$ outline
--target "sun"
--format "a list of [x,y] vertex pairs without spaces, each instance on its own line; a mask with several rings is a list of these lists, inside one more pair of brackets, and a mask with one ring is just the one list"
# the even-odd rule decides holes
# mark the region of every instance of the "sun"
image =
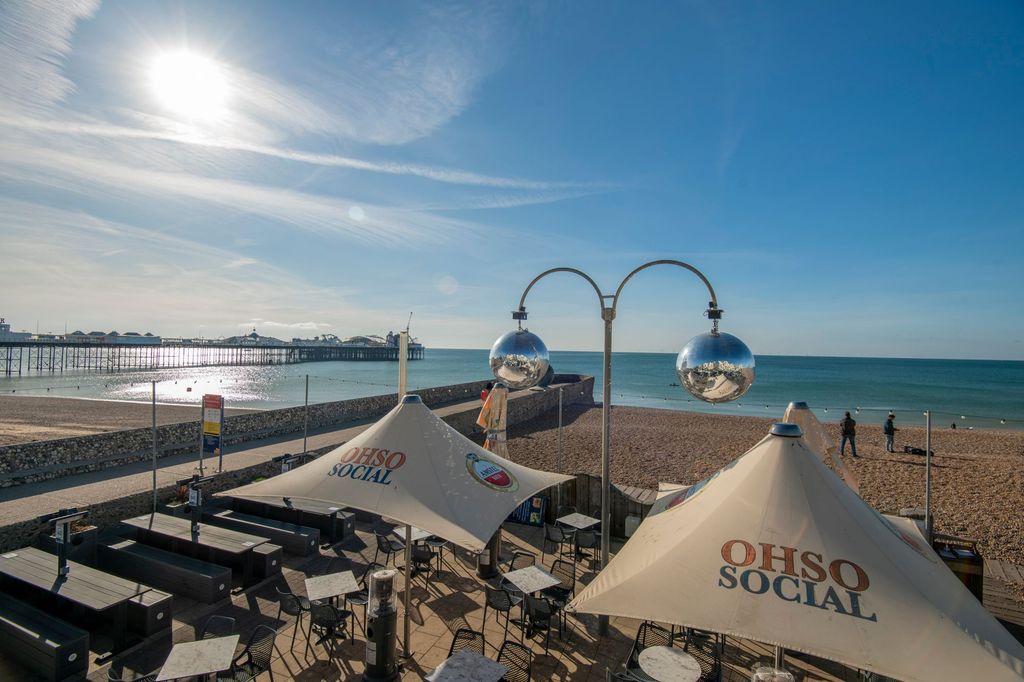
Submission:
[[186,49],[158,54],[150,66],[149,75],[150,86],[161,105],[178,116],[192,120],[215,121],[224,117],[229,93],[228,80],[224,68],[213,59]]

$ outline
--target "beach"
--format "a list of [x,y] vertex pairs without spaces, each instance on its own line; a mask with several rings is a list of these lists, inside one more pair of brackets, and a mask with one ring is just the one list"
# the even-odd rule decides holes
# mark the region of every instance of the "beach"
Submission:
[[[1024,431],[949,429],[947,425],[933,428],[933,501],[937,531],[977,539],[985,556],[1024,565],[1024,440]],[[713,473],[762,439],[775,419],[632,407],[612,407],[612,478],[615,483],[656,489],[659,482],[691,484]],[[140,403],[59,398],[0,396],[0,445],[150,426],[151,405]],[[846,453],[844,460],[860,479],[862,496],[879,511],[897,514],[901,508],[924,507],[924,457],[902,454],[903,445],[924,446],[924,429],[901,426],[896,438],[897,454],[885,454],[881,426],[858,418],[858,459]],[[509,427],[509,451],[512,459],[532,467],[555,471],[600,474],[601,407],[579,404],[565,408],[561,463],[557,461],[557,414],[553,411],[526,423]],[[197,407],[157,404],[158,424],[195,420],[198,416]],[[838,437],[838,425],[826,424],[828,432]],[[228,409],[228,415],[246,411]]]
[[[130,429],[151,427],[152,422],[152,409],[150,404],[130,402],[26,396],[0,396],[0,446],[19,443],[63,438]],[[177,423],[199,419],[199,406],[157,404],[157,425]],[[228,408],[224,413],[228,416],[248,412],[253,410]]]
[[[933,514],[937,531],[977,540],[985,557],[1024,564],[1024,431],[950,429],[933,427],[932,446],[934,453],[932,475]],[[611,472],[614,483],[656,489],[659,482],[692,484],[706,477],[760,441],[776,419],[714,415],[645,408],[612,407]],[[902,508],[924,507],[924,457],[902,454],[904,444],[923,448],[925,437],[923,428],[900,428],[897,414],[896,454],[885,453],[881,425],[858,420],[857,431],[858,458],[852,458],[848,449],[844,460],[860,479],[861,496],[883,513],[898,513]],[[564,472],[600,474],[601,407],[580,405],[565,409],[561,465],[557,460],[557,413],[551,412],[524,425],[510,426],[508,448],[512,459],[527,466]],[[838,439],[838,425],[826,423],[826,430]]]

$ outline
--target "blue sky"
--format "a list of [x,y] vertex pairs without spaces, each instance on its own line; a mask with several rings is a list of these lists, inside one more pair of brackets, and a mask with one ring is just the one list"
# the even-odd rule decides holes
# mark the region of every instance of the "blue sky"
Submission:
[[[1024,267],[1024,7],[1019,3],[410,3],[129,2],[13,0],[0,8],[0,311],[16,328],[149,330],[166,335],[229,336],[250,325],[282,339],[331,331],[342,336],[398,329],[413,310],[413,333],[430,346],[485,347],[513,324],[507,315],[532,277],[550,266],[575,266],[588,272],[610,293],[630,269],[653,258],[684,259],[707,273],[726,312],[723,328],[744,338],[755,353],[1024,359]],[[693,275],[668,266],[644,272],[624,290],[616,326],[616,350],[675,351],[704,328],[705,291]],[[530,325],[554,349],[597,349],[602,341],[596,298],[586,284],[564,274],[546,279],[529,295]]]

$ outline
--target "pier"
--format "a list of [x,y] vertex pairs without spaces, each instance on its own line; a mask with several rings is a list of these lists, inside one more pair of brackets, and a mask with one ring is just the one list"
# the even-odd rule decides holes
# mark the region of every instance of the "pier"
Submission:
[[[398,361],[400,348],[393,346],[262,344],[228,344],[212,342],[179,342],[165,341],[159,344],[86,343],[63,340],[0,341],[0,370],[5,376],[20,375],[24,372],[43,372],[60,373],[66,370],[108,372],[192,367],[243,365],[248,366],[330,361]],[[426,349],[420,344],[411,344],[408,350],[408,360],[422,360]]]

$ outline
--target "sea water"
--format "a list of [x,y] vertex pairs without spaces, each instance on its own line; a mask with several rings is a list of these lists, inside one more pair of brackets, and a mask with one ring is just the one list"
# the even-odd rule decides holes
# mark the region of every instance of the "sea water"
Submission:
[[[848,409],[860,423],[882,423],[888,411],[896,412],[898,424],[923,424],[923,410],[932,410],[934,426],[1024,428],[1024,362],[780,356],[757,356],[757,379],[748,393],[735,403],[710,405],[691,398],[677,383],[674,354],[646,353],[617,353],[613,355],[612,404],[779,418],[790,400],[806,400],[822,420],[835,421]],[[140,401],[151,400],[151,382],[157,382],[157,402],[198,405],[203,393],[224,394],[227,406],[266,409],[304,404],[307,373],[311,403],[381,394],[397,391],[397,362],[318,362],[293,365],[189,368],[109,373],[46,373],[0,378],[0,394]],[[487,349],[427,349],[425,359],[409,363],[408,384],[415,389],[490,378]],[[600,401],[602,357],[598,352],[554,352],[550,355],[554,368],[559,372],[595,375],[595,398]]]

